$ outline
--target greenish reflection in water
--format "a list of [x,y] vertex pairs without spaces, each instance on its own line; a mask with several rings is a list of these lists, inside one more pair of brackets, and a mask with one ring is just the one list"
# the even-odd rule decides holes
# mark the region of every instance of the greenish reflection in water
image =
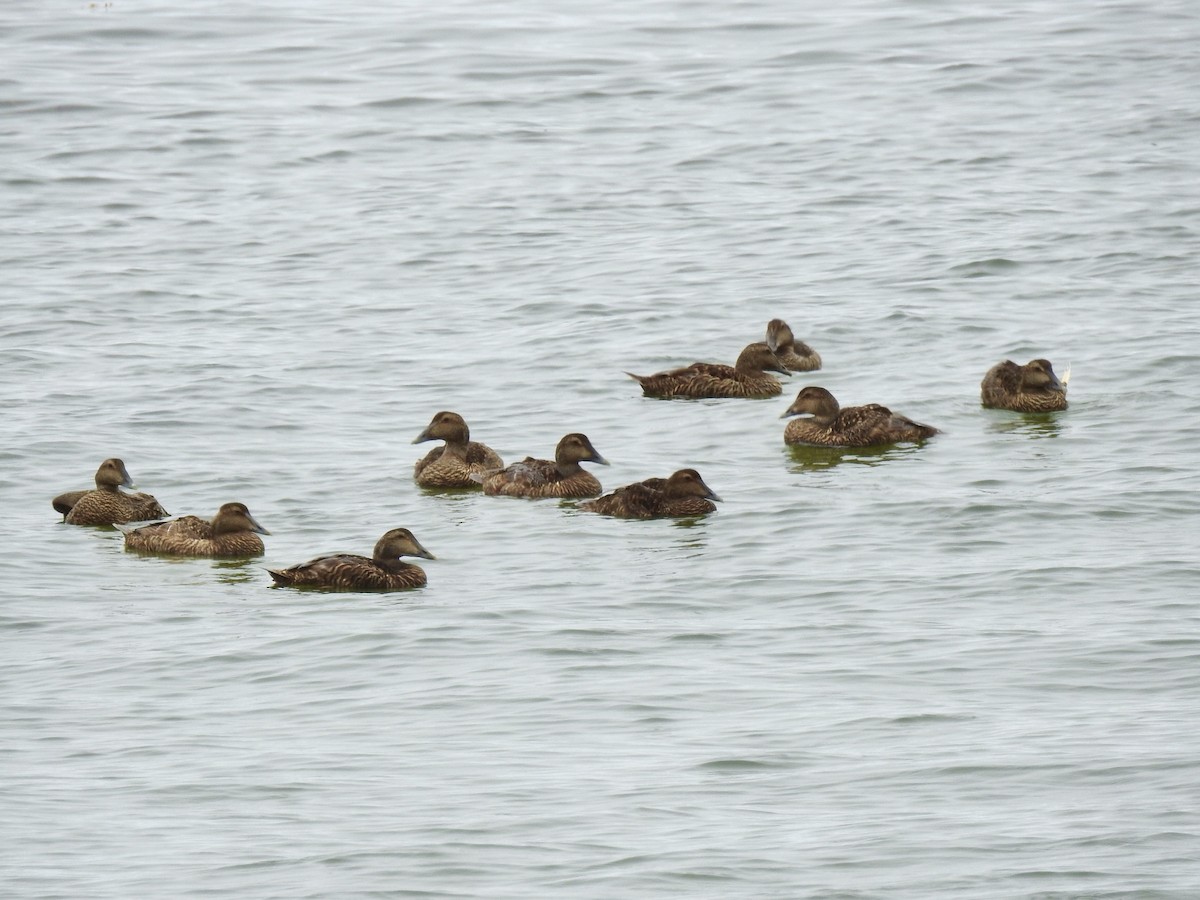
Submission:
[[213,566],[217,579],[223,583],[230,584],[248,583],[261,580],[265,574],[260,557],[255,557],[249,558],[214,560]]
[[789,470],[795,472],[818,471],[844,464],[855,464],[875,466],[891,460],[906,457],[921,451],[922,444],[891,444],[868,447],[830,447],[807,445],[787,445],[785,451],[790,458],[791,464]]
[[1064,426],[1059,412],[1046,412],[1042,413],[1011,413],[1001,418],[992,418],[988,423],[988,430],[994,433],[1005,434],[1023,434],[1035,439],[1060,437]]

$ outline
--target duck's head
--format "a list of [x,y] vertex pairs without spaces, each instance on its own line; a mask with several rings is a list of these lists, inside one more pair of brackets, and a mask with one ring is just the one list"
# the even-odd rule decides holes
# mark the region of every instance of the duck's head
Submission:
[[1022,383],[1024,387],[1052,391],[1066,391],[1064,386],[1054,372],[1050,361],[1045,359],[1035,359],[1026,364],[1022,369]]
[[713,501],[721,502],[721,498],[706,485],[697,470],[689,468],[676,471],[668,478],[662,491],[667,495],[673,497],[699,497]]
[[245,504],[237,502],[223,504],[212,521],[213,535],[226,533],[249,531],[265,535],[270,534],[251,514]]
[[763,342],[756,342],[745,347],[740,354],[735,365],[739,371],[772,371],[784,374],[789,374],[788,370],[769,345]]
[[388,531],[377,541],[373,552],[376,561],[393,560],[406,556],[433,560],[437,558],[424,548],[407,528],[396,528]]
[[432,440],[442,440],[453,443],[464,443],[469,441],[469,429],[466,422],[459,414],[449,411],[440,411],[435,414],[427,427],[413,440],[414,444]]
[[794,335],[787,323],[780,319],[773,319],[768,323],[766,335],[766,342],[772,351],[778,352],[781,348],[788,348],[794,346]]
[[560,440],[556,448],[555,457],[556,463],[568,465],[586,461],[603,465],[610,465],[595,449],[586,435],[579,433],[573,433],[565,436]]
[[136,488],[122,460],[117,458],[111,458],[103,461],[95,475],[95,482],[98,489],[115,491],[119,487]]
[[826,388],[815,386],[806,386],[799,391],[794,401],[779,418],[785,418],[805,414],[810,414],[817,418],[830,418],[837,415],[839,408],[837,401]]

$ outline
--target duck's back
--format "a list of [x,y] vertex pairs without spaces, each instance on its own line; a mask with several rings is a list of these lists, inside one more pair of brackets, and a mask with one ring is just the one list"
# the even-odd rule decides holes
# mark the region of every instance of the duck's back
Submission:
[[581,469],[567,476],[562,475],[555,463],[551,461],[527,457],[522,461],[485,476],[482,481],[485,494],[524,497],[555,497],[566,498],[595,496],[601,492],[600,482],[587,471]]
[[290,586],[309,586],[337,590],[372,591],[398,590],[423,586],[427,580],[424,570],[420,566],[399,562],[394,563],[391,568],[385,568],[374,560],[364,556],[351,554],[338,554],[314,559],[306,563],[283,570],[268,570],[276,584]]
[[782,390],[780,382],[768,373],[751,374],[740,372],[734,367],[722,364],[697,362],[687,367],[647,376],[634,376],[642,386],[645,395],[662,398],[682,397],[697,398],[764,398],[779,395]]
[[713,512],[716,508],[714,504],[701,497],[668,497],[662,489],[667,479],[655,478],[624,486],[599,498],[580,504],[580,508],[610,516],[637,519],[696,516]]
[[802,341],[795,341],[791,348],[776,350],[777,355],[787,368],[792,371],[803,372],[819,370],[822,364],[821,356],[814,350]]
[[810,419],[793,419],[785,429],[785,442],[835,446],[861,447],[923,440],[937,433],[937,429],[916,422],[906,417],[894,413],[888,408],[878,404],[842,408],[831,423],[824,425]]
[[54,509],[64,516],[64,520],[83,496],[90,492],[87,490],[79,490],[62,493],[52,500],[52,505]]
[[493,450],[482,443],[472,441],[467,444],[466,454],[462,456],[447,452],[444,446],[435,447],[423,458],[415,463],[414,476],[418,483],[427,487],[452,487],[477,488],[480,483],[470,476],[504,468],[503,460]]
[[211,521],[196,516],[188,515],[168,521],[145,526],[125,532],[126,549],[141,552],[192,557],[237,557],[261,555],[265,550],[262,540],[252,531],[236,531],[215,535]]
[[1006,360],[992,367],[985,375],[981,383],[981,398],[984,406],[1003,407],[1015,400],[1020,391],[1021,368],[1011,361]]
[[65,522],[69,524],[94,526],[121,524],[163,518],[168,514],[154,497],[148,494],[96,490],[69,492],[58,496],[52,501],[55,509],[63,513]]

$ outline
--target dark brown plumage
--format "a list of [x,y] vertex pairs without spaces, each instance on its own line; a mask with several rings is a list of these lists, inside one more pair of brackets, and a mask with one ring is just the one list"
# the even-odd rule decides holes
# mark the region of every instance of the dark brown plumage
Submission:
[[624,486],[606,495],[580,504],[578,508],[616,517],[640,519],[698,516],[713,512],[716,508],[712,501],[721,501],[719,497],[708,487],[695,469],[680,469],[666,479],[654,478]]
[[894,413],[886,407],[876,404],[841,409],[831,393],[822,387],[809,386],[802,389],[781,418],[809,413],[810,418],[792,420],[786,427],[784,437],[787,444],[809,444],[829,446],[862,447],[902,442],[914,442],[921,441],[938,433],[936,429]]
[[645,376],[626,373],[639,382],[646,396],[661,398],[738,398],[761,399],[779,395],[783,389],[779,381],[767,371],[787,373],[787,369],[766,343],[758,342],[744,348],[734,366],[699,362],[678,369]]
[[414,444],[432,440],[443,440],[445,445],[433,449],[414,465],[414,478],[421,486],[441,488],[479,488],[479,482],[472,479],[471,474],[503,468],[504,462],[493,450],[481,443],[470,441],[470,433],[466,421],[459,415],[448,410],[436,413],[430,423],[414,440]]
[[773,319],[767,324],[766,343],[789,371],[813,371],[821,368],[822,361],[818,353],[802,341],[797,341],[787,323],[780,319]]
[[65,492],[52,500],[53,507],[64,516],[64,521],[69,524],[93,526],[119,524],[163,518],[169,515],[152,495],[141,493],[120,491],[121,487],[133,488],[133,482],[122,460],[112,458],[104,460],[95,473],[95,490]]
[[269,535],[268,531],[258,523],[243,503],[225,503],[211,521],[195,516],[183,516],[169,521],[133,528],[123,528],[126,550],[146,553],[192,557],[230,558],[256,556],[264,553],[264,546],[259,534]]
[[419,566],[401,561],[400,557],[407,556],[435,559],[416,539],[408,529],[398,528],[387,532],[376,542],[372,558],[351,554],[339,554],[316,558],[306,563],[281,570],[268,570],[275,584],[283,586],[308,586],[334,590],[357,591],[391,591],[418,587],[426,585],[426,573]]
[[554,461],[528,457],[501,470],[475,476],[482,483],[485,494],[533,498],[557,497],[562,498],[576,498],[596,496],[602,492],[601,484],[592,474],[581,468],[580,463],[585,461],[605,465],[609,464],[595,449],[586,435],[579,433],[565,435],[557,444]]
[[1021,367],[1009,360],[997,364],[987,372],[981,384],[981,402],[984,407],[997,408],[1023,412],[1041,412],[1065,410],[1067,406],[1066,387],[1055,374],[1049,361],[1045,359],[1035,359]]

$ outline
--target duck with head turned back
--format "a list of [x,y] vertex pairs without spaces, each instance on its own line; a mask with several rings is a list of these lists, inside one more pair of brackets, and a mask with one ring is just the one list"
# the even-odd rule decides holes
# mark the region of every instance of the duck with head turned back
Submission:
[[315,587],[330,590],[359,591],[394,591],[424,586],[427,580],[424,570],[419,566],[401,561],[404,556],[436,559],[417,540],[407,528],[397,528],[387,532],[377,541],[371,558],[352,554],[337,554],[316,558],[306,563],[281,570],[267,570],[277,586]]
[[780,319],[773,319],[767,324],[766,343],[789,371],[813,371],[821,368],[821,356],[805,343],[797,340],[788,324]]
[[495,452],[482,443],[471,441],[469,429],[463,417],[451,411],[440,411],[434,415],[430,423],[414,440],[414,444],[435,440],[443,440],[445,445],[433,449],[414,465],[414,477],[418,484],[425,487],[446,488],[479,488],[479,483],[471,478],[471,474],[503,468],[504,462]]
[[590,462],[602,465],[609,464],[595,449],[586,435],[579,433],[565,435],[557,444],[554,461],[528,457],[503,469],[473,476],[483,484],[484,494],[532,498],[579,498],[599,495],[602,490],[600,483],[593,475],[582,468],[580,462]]
[[1039,412],[1058,411],[1067,409],[1066,386],[1055,374],[1049,359],[1035,359],[1020,367],[1009,359],[999,363],[987,372],[981,384],[981,402],[984,407],[1005,409],[1022,412]]
[[653,478],[627,485],[601,497],[580,504],[578,508],[614,517],[641,519],[700,516],[713,512],[716,508],[713,502],[722,499],[707,486],[695,468],[677,470],[668,478]]
[[121,491],[122,486],[133,489],[134,485],[122,459],[111,458],[103,461],[95,475],[96,488],[92,490],[67,492],[54,498],[52,506],[64,516],[64,521],[69,524],[94,526],[119,524],[165,518],[168,514],[153,496],[143,493]]
[[786,443],[847,447],[863,447],[905,442],[919,442],[938,433],[936,428],[918,423],[879,404],[873,404],[842,409],[829,391],[822,387],[808,386],[800,391],[791,406],[782,414],[781,418],[808,414],[808,418],[794,420],[788,423],[784,435]]
[[667,399],[674,398],[736,398],[763,399],[779,395],[782,390],[781,382],[767,372],[776,372],[787,374],[788,370],[766,343],[756,342],[744,348],[734,366],[712,363],[697,362],[686,367],[645,376],[626,373],[641,384],[645,396]]
[[236,558],[262,555],[265,548],[259,535],[270,535],[268,531],[259,524],[244,504],[235,502],[223,504],[211,521],[195,516],[183,516],[169,521],[142,526],[121,528],[125,535],[126,550],[143,553],[202,558]]

